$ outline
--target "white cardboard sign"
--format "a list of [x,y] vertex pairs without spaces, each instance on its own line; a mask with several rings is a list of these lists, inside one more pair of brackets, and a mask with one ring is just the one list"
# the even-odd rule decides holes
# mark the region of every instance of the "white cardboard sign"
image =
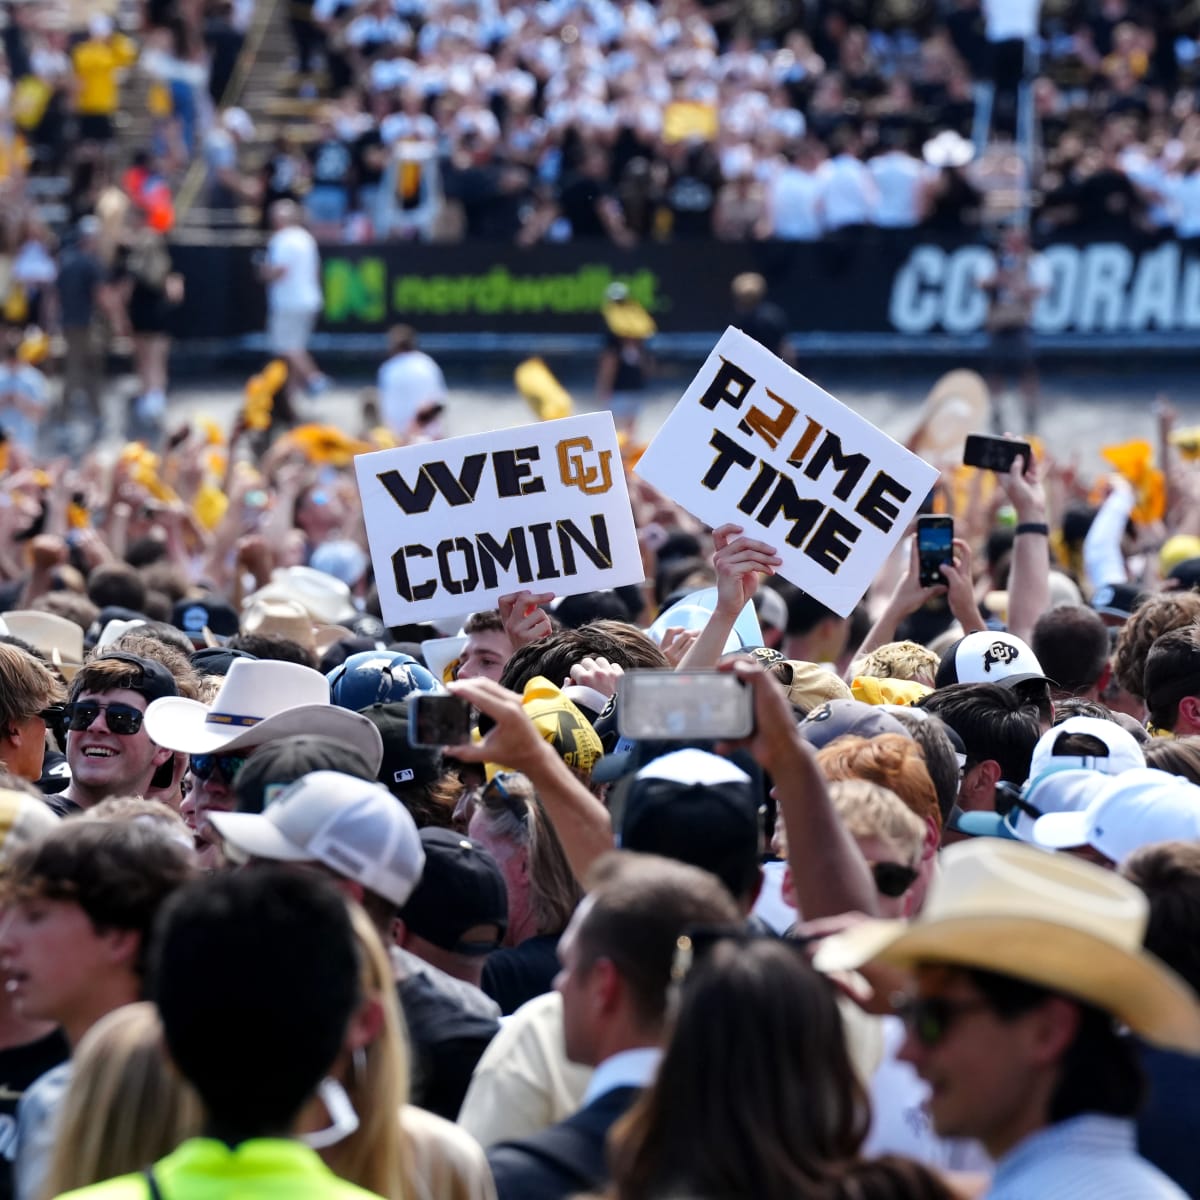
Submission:
[[603,412],[357,456],[355,468],[384,622],[395,625],[495,607],[499,596],[524,589],[565,595],[641,582],[644,574],[612,414]]
[[736,522],[751,536],[773,545],[784,561],[779,573],[844,617],[851,612],[930,491],[939,473],[736,328],[728,328],[640,460],[636,472],[708,525]]

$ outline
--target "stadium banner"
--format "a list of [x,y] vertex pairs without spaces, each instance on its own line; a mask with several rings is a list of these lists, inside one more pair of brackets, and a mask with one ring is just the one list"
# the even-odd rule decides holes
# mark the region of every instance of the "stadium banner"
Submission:
[[547,590],[561,596],[642,582],[644,573],[612,414],[604,412],[359,455],[354,463],[384,622],[397,625],[496,607],[499,596],[524,589]]
[[[978,336],[986,332],[987,297],[977,282],[990,271],[994,251],[982,241],[910,231],[872,230],[813,243],[687,241],[648,243],[627,251],[605,242],[585,241],[523,248],[499,243],[432,245],[397,243],[321,247],[325,303],[319,330],[326,335],[380,334],[399,322],[431,334],[603,334],[604,290],[618,280],[652,314],[662,333],[713,333],[733,320],[729,287],[734,276],[750,270],[764,275],[770,301],[782,309],[789,329],[803,335],[873,334],[894,337],[899,349],[906,338]],[[1033,332],[1047,337],[1072,336],[1103,347],[1115,337],[1131,339],[1150,333],[1180,336],[1200,332],[1200,245],[1133,236],[1126,240],[1060,241],[1041,248],[1051,284],[1034,309]],[[260,333],[266,324],[263,290],[255,275],[251,246],[174,246],[174,260],[187,279],[188,301],[181,307],[177,333],[182,337],[232,337]]]
[[937,480],[938,472],[740,331],[729,327],[634,468],[639,476],[712,527],[731,521],[774,547],[784,561],[779,573],[844,617],[849,616]]

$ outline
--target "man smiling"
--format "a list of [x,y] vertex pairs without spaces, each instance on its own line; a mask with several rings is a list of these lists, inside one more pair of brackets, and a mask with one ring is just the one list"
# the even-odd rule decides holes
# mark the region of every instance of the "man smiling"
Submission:
[[84,665],[73,682],[66,714],[67,734],[66,753],[72,780],[60,797],[71,810],[89,809],[108,797],[145,795],[162,768],[170,773],[172,752],[154,743],[144,727],[144,714],[149,704],[156,699],[179,695],[174,678],[161,663],[114,650]]

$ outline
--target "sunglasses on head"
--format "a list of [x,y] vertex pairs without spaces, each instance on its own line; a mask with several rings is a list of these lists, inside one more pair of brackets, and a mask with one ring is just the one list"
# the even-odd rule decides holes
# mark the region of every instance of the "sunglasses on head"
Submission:
[[193,776],[203,781],[207,781],[218,775],[226,785],[232,785],[236,777],[248,759],[248,755],[236,754],[210,754],[191,755],[190,759],[190,770]]
[[86,730],[93,724],[100,713],[104,712],[107,731],[120,736],[129,736],[135,734],[141,729],[145,712],[133,706],[121,703],[102,704],[93,700],[75,701],[67,706],[65,712],[68,730],[78,732]]
[[914,1038],[924,1046],[933,1047],[945,1038],[956,1021],[961,1017],[990,1007],[984,999],[963,999],[957,1000],[942,996],[923,997],[900,994],[892,998],[892,1008]]
[[871,864],[871,869],[877,891],[882,895],[891,898],[897,898],[903,895],[914,883],[919,873],[917,869],[903,864],[891,862],[879,862]]

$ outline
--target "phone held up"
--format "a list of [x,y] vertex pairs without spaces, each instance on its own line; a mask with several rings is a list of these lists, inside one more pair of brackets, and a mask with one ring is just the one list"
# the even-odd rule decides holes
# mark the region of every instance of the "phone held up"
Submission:
[[943,563],[953,565],[953,539],[954,533],[953,518],[942,515],[926,515],[918,517],[917,528],[917,541],[919,568],[919,582],[922,587],[945,585],[947,581],[940,568]]
[[441,747],[465,744],[470,741],[471,723],[471,711],[469,703],[455,696],[431,693],[412,693],[407,699],[409,740],[412,745],[422,747]]
[[1022,460],[1027,471],[1031,460],[1032,449],[1029,443],[1000,437],[973,434],[966,437],[962,464],[999,473],[1008,473],[1019,456]]
[[618,686],[617,721],[619,734],[633,740],[736,740],[750,736],[754,730],[753,693],[743,682],[732,674],[713,671],[685,671],[629,670],[622,676]]

